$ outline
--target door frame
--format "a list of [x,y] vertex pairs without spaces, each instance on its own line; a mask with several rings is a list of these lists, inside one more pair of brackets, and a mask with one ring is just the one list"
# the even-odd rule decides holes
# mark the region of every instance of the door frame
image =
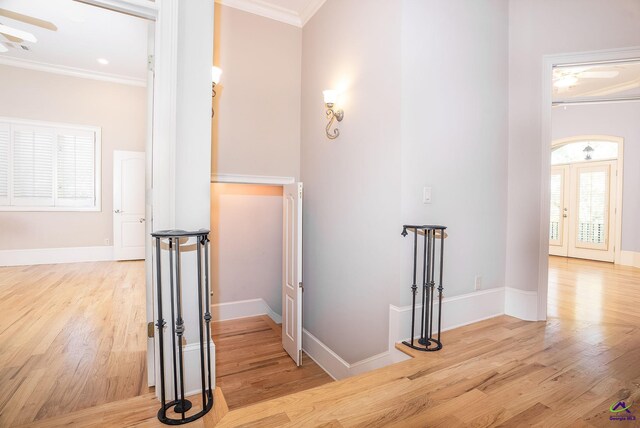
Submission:
[[[230,184],[266,185],[271,186],[280,186],[283,190],[283,199],[285,196],[285,186],[291,184],[298,183],[295,177],[289,176],[264,176],[226,173],[212,173],[211,178],[211,183]],[[300,275],[299,282],[303,282],[303,266],[302,268],[303,258],[301,254],[299,261],[299,269]],[[302,309],[300,312],[300,339],[302,342],[303,328],[303,324]],[[284,326],[285,307],[283,303],[282,312],[283,320],[282,325]],[[304,298],[301,294],[301,305],[304,306]],[[284,288],[284,284],[280,283],[281,293]],[[283,240],[283,252],[285,251],[284,238]],[[285,262],[285,256],[283,253],[283,266]],[[285,277],[284,268],[283,270],[283,282]],[[302,360],[300,355],[299,361],[301,366]],[[283,222],[285,213],[283,208]],[[299,245],[303,248],[302,241]],[[283,233],[284,231],[284,223],[283,225]]]
[[[613,231],[615,236],[613,240],[614,252],[614,263],[618,265],[621,261],[621,235],[623,199],[622,196],[624,172],[624,138],[618,136],[594,134],[585,134],[552,140],[551,151],[554,149],[564,145],[587,140],[594,141],[604,141],[615,142],[618,146],[618,151],[616,167],[616,194],[614,203],[615,211],[613,215],[614,221],[614,226]],[[547,220],[551,214],[547,213]],[[553,166],[551,164],[550,171]],[[590,162],[583,162],[587,164]]]
[[552,112],[552,75],[554,66],[574,64],[640,59],[640,47],[631,47],[629,48],[547,55],[542,56],[541,95],[541,138],[540,143],[541,153],[539,181],[541,185],[539,199],[540,203],[539,246],[537,304],[537,320],[547,320],[548,279],[549,279],[548,265],[550,194],[551,142],[553,141],[551,124]]
[[[154,81],[147,84],[147,90],[152,92],[152,100],[148,100],[148,116],[151,125],[147,132],[147,139],[145,147],[146,159],[146,223],[148,238],[145,248],[146,310],[147,321],[154,322],[157,303],[154,289],[153,264],[150,231],[156,228],[175,228],[175,154],[177,145],[176,122],[178,51],[178,0],[158,0],[154,2],[142,0],[76,0],[90,5],[148,20],[153,23],[153,39],[149,41],[153,46],[153,60],[151,64]],[[151,338],[148,344],[147,372],[149,386],[155,385],[158,369],[155,364],[158,354],[157,341]],[[159,188],[165,191],[153,191]],[[153,352],[153,359],[148,355]],[[159,394],[158,388],[155,395]]]

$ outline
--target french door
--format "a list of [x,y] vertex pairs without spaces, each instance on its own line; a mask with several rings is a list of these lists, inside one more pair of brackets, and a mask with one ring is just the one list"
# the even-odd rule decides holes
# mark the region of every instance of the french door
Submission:
[[610,262],[614,261],[615,224],[616,182],[617,161],[586,162],[552,167],[550,181],[551,188],[549,254],[560,256],[580,258]]

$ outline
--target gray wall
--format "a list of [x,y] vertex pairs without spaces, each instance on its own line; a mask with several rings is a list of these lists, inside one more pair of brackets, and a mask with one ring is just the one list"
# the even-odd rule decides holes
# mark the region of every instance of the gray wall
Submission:
[[282,233],[283,210],[282,187],[232,184],[211,184],[211,228],[214,232],[211,236],[211,270],[212,304],[263,298],[275,313],[281,314],[282,266]]
[[554,108],[552,114],[552,131],[553,139],[557,139],[583,135],[610,135],[624,138],[624,167],[622,229],[622,250],[640,252],[640,186],[640,102],[629,103],[570,106],[566,108]]
[[525,290],[537,290],[539,277],[540,255],[540,175],[542,158],[541,149],[541,125],[542,75],[543,55],[600,50],[636,46],[640,45],[640,2],[635,0],[535,0],[509,0],[509,137],[508,160],[508,199],[506,285]]
[[[388,326],[388,308],[399,281],[401,239],[400,235],[401,145],[400,107],[401,87],[400,65],[401,61],[401,1],[369,0],[364,8],[362,0],[328,0],[303,29],[302,56],[302,129],[301,170],[305,187],[303,221],[304,245],[304,327],[348,362],[354,362],[387,350]],[[334,88],[344,91],[337,106],[345,110],[344,120],[339,125],[341,136],[333,141],[324,136],[326,123],[322,89]]]
[[[441,222],[451,227],[447,248],[447,297],[474,291],[474,275],[484,275],[485,288],[504,285],[505,256],[507,112],[507,0],[496,0],[474,6],[465,1],[371,1],[365,10],[358,1],[329,0],[303,29],[302,154],[301,168],[305,189],[304,235],[305,328],[350,363],[387,350],[389,304],[409,303],[410,241],[400,236],[401,224]],[[342,88],[345,119],[340,125],[341,137],[331,142],[324,137],[324,115],[321,90],[330,87]],[[422,204],[422,187],[433,187],[433,205]],[[341,34],[340,44],[326,43],[326,34]]]
[[[445,243],[445,296],[452,296],[474,291],[474,277],[481,274],[484,288],[504,286],[506,226],[507,126],[507,103],[508,3],[503,0],[478,1],[405,0],[403,4],[402,41],[402,178],[402,216],[405,223],[434,223],[449,226],[449,236]],[[411,245],[407,236],[403,243],[404,279],[399,292],[403,303],[410,303],[408,290],[411,254]],[[433,203],[429,205],[423,204],[422,194],[424,186],[432,186]]]

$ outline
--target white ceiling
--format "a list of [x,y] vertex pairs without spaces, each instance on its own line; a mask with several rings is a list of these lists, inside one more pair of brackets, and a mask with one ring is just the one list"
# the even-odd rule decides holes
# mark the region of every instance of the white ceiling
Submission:
[[[32,33],[38,40],[34,43],[25,41],[21,43],[13,42],[0,35],[0,42],[10,51],[0,53],[0,63],[34,69],[86,77],[98,78],[132,84],[144,85],[146,81],[147,65],[147,42],[148,24],[145,20],[114,12],[70,0],[0,0],[0,8],[54,23],[58,30],[53,31],[0,15],[0,23],[16,29]],[[224,5],[296,26],[302,27],[327,0],[214,0]],[[99,58],[107,59],[110,64],[104,65],[97,62]]]
[[[39,69],[65,71],[69,74],[79,74],[88,73],[125,81],[145,83],[147,68],[147,40],[148,22],[141,19],[68,0],[0,0],[0,8],[48,21],[57,26],[57,31],[53,31],[0,16],[0,23],[34,34],[37,39],[36,43],[25,42],[21,43],[30,49],[25,50],[15,43],[10,43],[0,34],[0,40],[9,48],[8,52],[0,53],[0,63],[10,64]],[[109,61],[108,65],[99,64],[97,58],[103,58]]]

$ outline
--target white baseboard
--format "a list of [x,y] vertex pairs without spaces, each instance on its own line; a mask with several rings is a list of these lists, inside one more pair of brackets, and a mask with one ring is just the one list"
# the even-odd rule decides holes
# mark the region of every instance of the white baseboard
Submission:
[[0,266],[14,266],[67,263],[91,262],[100,261],[109,261],[113,260],[113,246],[97,246],[93,247],[81,247],[59,248],[35,249],[13,250],[0,250]]
[[635,267],[640,269],[640,252],[626,251],[621,251],[620,255],[620,259],[618,264],[622,265]]
[[[505,291],[504,287],[499,287],[446,298],[443,299],[442,332],[505,314],[504,313]],[[390,304],[389,346],[390,350],[397,343],[410,338],[411,322],[411,306],[397,307]],[[438,317],[437,304],[434,308],[434,319]],[[416,327],[416,337],[419,336],[419,327]],[[417,312],[421,309],[421,305],[417,305]]]
[[538,319],[537,311],[538,301],[538,296],[536,291],[527,291],[505,286],[505,314],[527,321],[537,321]]
[[261,298],[248,300],[221,303],[212,305],[212,313],[213,321],[221,321],[263,315],[267,315],[279,325],[282,321],[281,315],[272,310],[265,300]]
[[[410,336],[411,316],[411,306],[397,307],[390,304],[389,311],[389,338],[387,351],[381,353],[352,364],[347,362],[307,330],[303,328],[303,350],[321,367],[332,377],[338,380],[396,363],[411,358],[395,348],[395,344]],[[496,288],[443,299],[442,331],[448,330],[504,314],[504,288]]]

